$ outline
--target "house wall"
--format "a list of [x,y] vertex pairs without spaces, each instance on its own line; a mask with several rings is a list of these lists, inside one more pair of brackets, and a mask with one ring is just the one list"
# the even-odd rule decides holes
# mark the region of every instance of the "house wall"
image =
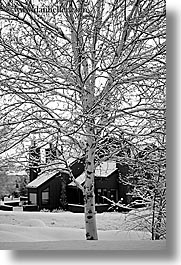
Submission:
[[41,172],[35,168],[30,168],[29,170],[30,182],[37,178],[38,177],[38,173]]
[[83,205],[84,203],[83,193],[82,192],[78,187],[74,186],[68,186],[67,189],[67,195],[68,203],[73,204],[79,204]]
[[101,188],[106,188],[115,189],[117,188],[118,190],[118,172],[116,171],[112,173],[112,174],[107,177],[95,177],[95,187],[96,189]]
[[[36,189],[37,188],[28,188],[28,199],[30,202],[30,193],[36,193],[37,195],[37,205],[39,206],[39,210],[44,209],[48,209],[52,210],[54,209],[58,209],[60,205],[61,186],[61,177],[56,174],[55,176],[46,182]],[[49,200],[47,204],[42,204],[42,192],[48,188],[49,190]]]
[[42,202],[40,202],[40,206],[41,209],[46,208],[50,209],[50,210],[58,208],[60,205],[59,200],[60,202],[60,198],[61,184],[60,177],[58,176],[54,176],[52,180],[47,183],[44,183],[44,185],[40,187],[39,192],[39,197],[40,201],[41,201],[41,194],[43,190],[49,187],[49,192],[50,196],[49,199],[49,203],[47,205],[43,205]]
[[125,185],[121,183],[120,182],[118,186],[119,192],[119,200],[122,199],[122,203],[125,204],[129,203],[128,200],[127,196],[127,192],[129,191],[128,185]]
[[[128,186],[123,184],[119,182],[119,175],[118,170],[114,172],[109,176],[107,177],[95,177],[95,202],[99,204],[100,203],[107,203],[109,202],[105,199],[101,197],[104,196],[116,202],[122,198],[123,198],[123,203],[128,203],[127,201],[127,197],[126,193],[128,192]],[[68,186],[67,189],[67,193],[68,203],[75,204],[82,204],[84,203],[82,191],[78,188],[74,186]]]
[[106,203],[109,202],[105,199],[101,197],[104,196],[106,196],[105,197],[114,201],[118,201],[119,197],[118,184],[118,171],[114,171],[110,176],[106,177],[96,177],[95,180],[95,197],[96,203]]

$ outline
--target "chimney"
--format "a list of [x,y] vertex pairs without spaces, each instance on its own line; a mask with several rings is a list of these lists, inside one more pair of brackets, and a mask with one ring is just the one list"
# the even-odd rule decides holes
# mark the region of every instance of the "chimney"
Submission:
[[36,178],[37,178],[39,171],[40,173],[40,167],[39,169],[40,163],[41,162],[40,159],[41,159],[40,154],[40,148],[36,146],[36,142],[34,141],[32,141],[32,143],[29,149],[29,162],[30,178],[30,182],[34,180]]

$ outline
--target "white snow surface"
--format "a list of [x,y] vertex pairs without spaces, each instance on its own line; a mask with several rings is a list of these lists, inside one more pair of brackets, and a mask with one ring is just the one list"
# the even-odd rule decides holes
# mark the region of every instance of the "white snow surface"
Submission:
[[156,249],[154,250],[164,249],[166,245],[166,241],[151,241],[151,234],[147,231],[142,231],[128,230],[126,227],[126,220],[127,218],[125,214],[117,213],[107,213],[97,214],[98,241],[89,241],[85,240],[84,217],[84,213],[58,212],[60,213],[40,212],[28,212],[16,211],[10,212],[0,211],[0,249],[76,249],[74,250],[80,249],[102,249],[100,250],[109,249]]

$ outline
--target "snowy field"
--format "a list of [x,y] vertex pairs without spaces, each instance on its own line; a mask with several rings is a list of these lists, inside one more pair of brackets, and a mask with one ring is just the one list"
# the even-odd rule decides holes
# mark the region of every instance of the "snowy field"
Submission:
[[34,250],[43,249],[71,249],[78,250],[82,249],[111,250],[123,249],[127,250],[131,249],[150,250],[162,250],[166,248],[166,241],[151,241],[151,234],[147,231],[140,231],[136,230],[135,221],[131,219],[130,215],[119,213],[105,213],[97,214],[98,241],[85,241],[84,218],[84,214],[82,213],[61,212],[57,213],[43,212],[30,212],[14,211],[12,212],[0,211],[0,249]]

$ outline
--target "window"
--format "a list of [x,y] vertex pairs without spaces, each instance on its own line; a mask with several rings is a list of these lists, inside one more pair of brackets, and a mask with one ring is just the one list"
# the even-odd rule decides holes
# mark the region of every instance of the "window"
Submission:
[[96,203],[101,203],[102,198],[101,197],[102,193],[101,195],[101,189],[99,188],[100,189],[96,189],[95,193],[96,197]]
[[46,205],[47,204],[49,203],[49,187],[45,189],[42,191],[42,204]]
[[101,194],[101,189],[99,189],[97,190],[99,195]]
[[[107,189],[103,189],[103,197],[104,195],[107,199],[108,196],[107,195]],[[107,203],[107,200],[103,198],[103,203]]]
[[99,189],[101,188],[97,189],[96,196],[97,194],[96,198],[96,202],[99,203],[107,203],[107,200],[102,197],[103,196],[108,197],[107,190],[108,189]]
[[37,194],[35,193],[30,193],[29,196],[30,204],[37,205]]
[[111,189],[110,195],[110,199],[114,201],[115,203],[117,201],[118,197],[118,191],[115,189]]
[[103,196],[107,197],[107,189],[103,189]]

